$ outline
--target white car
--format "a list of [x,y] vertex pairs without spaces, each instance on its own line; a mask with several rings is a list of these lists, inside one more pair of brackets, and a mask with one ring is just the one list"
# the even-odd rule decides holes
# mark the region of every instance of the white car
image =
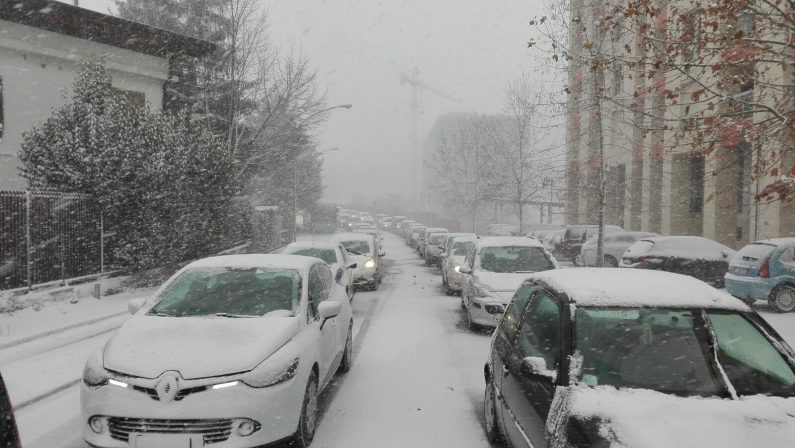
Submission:
[[469,236],[457,236],[449,239],[446,247],[442,264],[442,282],[448,293],[448,294],[459,293],[461,289],[461,282],[462,276],[460,272],[460,268],[464,263],[466,255],[476,239],[474,235]]
[[[657,234],[648,232],[616,231],[604,234],[604,267],[618,267],[624,253],[630,246],[639,240],[649,237],[657,236]],[[597,242],[598,235],[586,241],[581,248],[581,255],[584,265],[590,267],[596,266],[597,262]]]
[[234,255],[201,259],[176,272],[149,300],[137,299],[130,302],[131,316],[102,349],[89,356],[84,370],[81,391],[82,431],[85,442],[94,447],[121,448],[166,447],[170,448],[211,446],[219,448],[254,447],[290,439],[303,448],[311,443],[317,422],[318,396],[338,370],[347,371],[351,365],[353,318],[344,289],[335,283],[329,265],[314,258],[289,255]]
[[462,306],[467,310],[468,326],[475,331],[481,327],[497,327],[505,308],[522,282],[528,278],[529,274],[558,268],[557,260],[535,239],[524,237],[483,237],[476,240],[468,253],[463,265],[458,270],[463,275],[461,288]]
[[342,233],[334,235],[331,239],[331,242],[342,245],[346,250],[351,258],[356,261],[357,265],[353,272],[353,283],[355,288],[366,288],[373,291],[377,290],[378,286],[383,281],[384,273],[383,258],[385,254],[373,236],[363,233]]
[[354,269],[357,268],[357,263],[349,258],[347,251],[342,245],[335,243],[311,243],[298,242],[290,244],[283,249],[282,254],[309,256],[321,259],[329,265],[337,283],[344,287],[349,299],[353,299],[354,289],[353,285],[354,273]]

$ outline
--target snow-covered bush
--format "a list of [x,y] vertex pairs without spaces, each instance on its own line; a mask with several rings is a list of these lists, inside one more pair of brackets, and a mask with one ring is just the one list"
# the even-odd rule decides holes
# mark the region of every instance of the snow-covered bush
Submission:
[[231,157],[202,121],[186,112],[176,114],[154,113],[147,108],[131,104],[123,93],[112,87],[111,78],[100,59],[83,61],[73,86],[72,96],[42,124],[25,133],[20,155],[23,165],[20,172],[28,181],[31,188],[91,194],[103,210],[107,230],[115,231],[115,262],[129,269],[142,269],[206,255],[218,249],[230,224],[233,166]]

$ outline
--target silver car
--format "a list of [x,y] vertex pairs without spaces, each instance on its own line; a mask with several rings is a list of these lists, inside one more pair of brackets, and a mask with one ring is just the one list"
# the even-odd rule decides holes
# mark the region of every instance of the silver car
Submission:
[[[657,236],[657,234],[648,232],[615,232],[605,233],[604,238],[604,267],[618,267],[620,261],[625,251],[638,240],[649,237]],[[585,242],[581,249],[581,255],[585,266],[594,267],[597,265],[597,236],[594,236]]]

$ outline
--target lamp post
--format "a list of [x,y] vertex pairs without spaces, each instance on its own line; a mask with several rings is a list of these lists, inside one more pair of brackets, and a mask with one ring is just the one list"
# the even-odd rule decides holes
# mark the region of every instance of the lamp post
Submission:
[[[293,238],[292,239],[294,243],[297,239],[297,221],[298,199],[297,174],[297,162],[299,155],[297,152],[294,158],[293,156],[293,165],[292,169],[293,173],[293,230]],[[323,109],[311,115],[304,119],[304,122],[318,115],[336,109],[351,109],[353,104],[343,104]],[[314,153],[317,155],[332,151],[338,150],[340,147],[334,147]]]

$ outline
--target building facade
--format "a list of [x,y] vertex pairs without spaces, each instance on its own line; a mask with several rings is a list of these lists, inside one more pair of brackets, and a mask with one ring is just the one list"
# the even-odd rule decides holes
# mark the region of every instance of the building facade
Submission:
[[103,58],[112,77],[114,86],[125,93],[129,99],[137,104],[159,110],[169,103],[168,92],[171,84],[180,82],[180,74],[176,69],[179,59],[203,57],[216,49],[210,43],[54,1],[38,0],[28,0],[20,2],[0,2],[0,190],[17,190],[26,188],[24,180],[19,177],[17,171],[19,163],[17,156],[24,132],[48,119],[53,109],[65,103],[81,61],[87,58]]

